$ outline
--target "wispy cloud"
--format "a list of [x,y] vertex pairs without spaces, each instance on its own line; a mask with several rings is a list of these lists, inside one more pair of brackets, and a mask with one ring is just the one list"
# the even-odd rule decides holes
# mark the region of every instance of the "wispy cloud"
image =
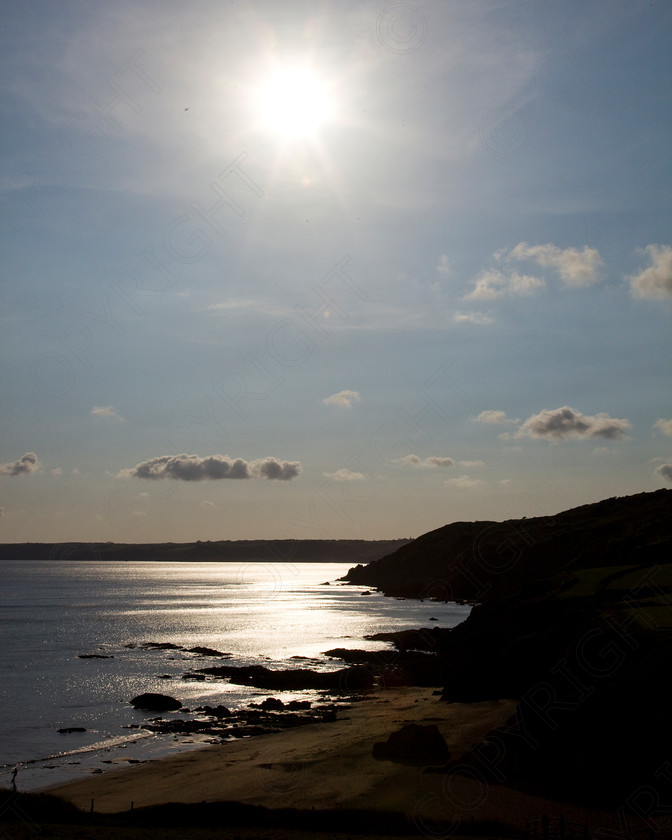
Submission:
[[663,434],[667,436],[672,437],[672,419],[666,419],[660,418],[653,424],[654,428],[659,429]]
[[353,403],[362,401],[359,392],[351,390],[343,390],[325,398],[322,400],[323,404],[336,406],[344,408],[352,408]]
[[472,323],[478,325],[486,325],[494,323],[495,319],[490,315],[478,311],[464,312],[457,310],[452,317],[453,322],[458,323]]
[[499,256],[507,260],[532,261],[541,267],[555,269],[566,286],[582,287],[594,284],[599,278],[599,270],[603,262],[598,250],[585,245],[581,251],[571,247],[563,249],[550,243],[532,246],[525,242],[521,242],[509,251],[499,252]]
[[656,468],[655,473],[665,480],[671,482],[672,482],[672,461],[668,461],[667,463],[662,464]]
[[439,258],[436,268],[436,272],[437,271],[444,274],[449,274],[451,270],[450,262],[447,256],[442,254]]
[[448,479],[444,482],[444,486],[450,486],[465,490],[472,489],[481,486],[484,482],[480,479],[472,479],[469,475],[465,474],[456,478]]
[[463,297],[467,299],[490,300],[510,296],[519,296],[532,294],[545,287],[545,280],[513,271],[505,272],[498,269],[485,269],[474,281],[474,289]]
[[122,478],[167,479],[187,481],[264,478],[270,480],[288,481],[298,476],[301,471],[301,464],[297,461],[281,461],[272,457],[268,457],[248,462],[242,459],[232,459],[225,455],[218,454],[204,457],[196,455],[181,454],[156,457],[140,463],[134,467],[121,470],[116,476]]
[[362,473],[353,471],[347,468],[342,468],[332,473],[324,472],[323,476],[332,480],[339,481],[358,481],[365,480],[366,476]]
[[650,244],[640,252],[648,255],[651,263],[649,267],[629,277],[630,285],[632,294],[638,298],[653,300],[661,300],[672,296],[672,247],[665,245]]
[[0,464],[0,475],[15,476],[34,473],[40,469],[41,465],[35,453],[33,452],[27,452],[19,459],[13,462]]
[[94,406],[90,413],[93,416],[113,419],[124,422],[124,419],[112,405],[105,406]]
[[454,466],[455,462],[452,458],[444,456],[430,456],[423,458],[413,454],[410,454],[399,459],[395,459],[391,462],[407,466],[426,468],[445,468]]
[[519,423],[520,419],[507,418],[506,413],[501,410],[484,410],[472,420],[475,422],[492,425],[515,424]]

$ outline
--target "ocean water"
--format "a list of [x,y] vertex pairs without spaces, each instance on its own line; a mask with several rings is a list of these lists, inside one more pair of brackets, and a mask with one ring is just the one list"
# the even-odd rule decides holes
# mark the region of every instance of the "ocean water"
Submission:
[[[12,768],[18,767],[18,790],[38,789],[82,775],[199,746],[199,737],[157,735],[126,727],[145,721],[148,714],[134,710],[128,703],[137,693],[158,692],[175,696],[186,706],[223,704],[234,709],[269,695],[318,700],[313,692],[269,692],[225,683],[181,681],[183,672],[222,661],[181,651],[146,651],[137,646],[147,642],[168,642],[185,647],[207,647],[232,654],[225,664],[333,670],[344,666],[342,661],[326,658],[323,652],[335,647],[385,649],[387,644],[363,640],[367,634],[413,627],[454,626],[468,616],[470,606],[395,599],[337,582],[347,570],[348,564],[108,562],[0,562],[0,638],[0,694],[3,713],[0,717],[0,786],[9,786]],[[58,728],[84,727],[87,732],[60,734]],[[90,653],[110,658],[79,658]]]

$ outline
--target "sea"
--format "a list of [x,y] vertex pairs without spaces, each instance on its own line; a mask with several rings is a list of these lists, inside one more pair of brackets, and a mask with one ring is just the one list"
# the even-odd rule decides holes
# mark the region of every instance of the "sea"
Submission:
[[[144,723],[153,714],[134,710],[129,701],[138,694],[153,692],[172,695],[188,707],[222,704],[234,710],[270,696],[319,702],[324,698],[313,691],[269,692],[220,680],[199,682],[181,680],[185,671],[214,664],[241,665],[261,664],[269,668],[309,667],[320,671],[345,667],[342,661],[324,656],[332,648],[387,649],[391,645],[364,638],[378,632],[424,627],[452,627],[466,619],[470,605],[394,598],[338,580],[347,572],[348,563],[193,562],[0,561],[0,623],[2,644],[0,658],[0,787],[10,787],[14,768],[17,790],[36,790],[76,778],[202,746],[205,738],[150,733],[130,726]],[[142,649],[144,643],[170,643],[184,648],[205,647],[231,654],[226,660],[171,649]],[[85,729],[81,732],[58,732],[70,728]]]

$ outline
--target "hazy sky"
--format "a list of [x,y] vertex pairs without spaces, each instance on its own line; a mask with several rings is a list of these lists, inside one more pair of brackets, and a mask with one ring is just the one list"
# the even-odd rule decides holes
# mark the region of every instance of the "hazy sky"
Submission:
[[446,0],[400,4],[370,2],[11,0],[2,5],[2,435],[0,453],[1,541],[174,541],[262,538],[380,538],[416,536],[450,521],[541,515],[610,496],[654,490],[672,484],[672,214],[671,3],[633,0]]

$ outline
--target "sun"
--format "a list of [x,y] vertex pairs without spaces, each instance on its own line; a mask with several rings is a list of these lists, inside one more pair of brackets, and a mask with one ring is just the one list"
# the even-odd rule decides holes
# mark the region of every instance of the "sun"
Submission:
[[259,85],[256,98],[256,107],[260,122],[266,130],[286,139],[313,137],[334,117],[335,105],[333,94],[324,78],[314,70],[305,66],[286,66],[273,70]]

